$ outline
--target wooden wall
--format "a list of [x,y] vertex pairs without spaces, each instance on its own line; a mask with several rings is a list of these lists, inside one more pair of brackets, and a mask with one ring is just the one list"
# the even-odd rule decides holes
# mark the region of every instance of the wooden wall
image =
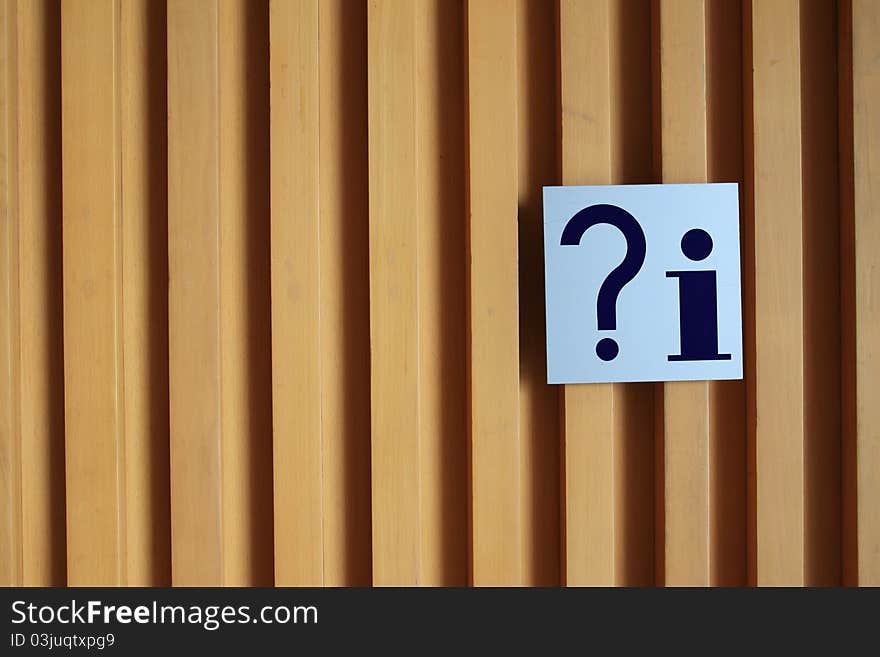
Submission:
[[[199,585],[764,585],[880,584],[880,2],[873,0],[171,0],[1,0],[0,25],[0,585]],[[733,382],[548,386],[545,382],[541,185],[713,181],[741,182],[745,379]]]

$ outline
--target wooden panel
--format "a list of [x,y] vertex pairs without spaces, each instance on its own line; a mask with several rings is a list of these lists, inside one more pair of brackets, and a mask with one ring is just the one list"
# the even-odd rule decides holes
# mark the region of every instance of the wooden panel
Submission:
[[848,0],[842,0],[838,5],[837,21],[839,44],[837,63],[838,73],[838,119],[840,206],[840,245],[841,382],[841,442],[840,446],[841,504],[841,577],[843,586],[855,586],[858,581],[858,505],[856,381],[856,311],[854,198],[853,69],[853,16],[852,3]]
[[214,0],[170,0],[168,4],[168,226],[169,258],[169,355],[172,569],[174,585],[220,585],[223,581],[222,483],[221,478],[219,192],[218,6]]
[[559,387],[547,384],[544,313],[544,291],[542,186],[558,184],[558,149],[556,107],[548,99],[557,97],[557,65],[556,8],[553,3],[516,0],[518,141],[517,147],[519,228],[518,235],[519,272],[520,397],[520,420],[522,515],[523,584],[530,586],[554,586],[560,583],[560,439]]
[[516,50],[515,16],[512,3],[504,0],[471,0],[467,5],[468,144],[469,208],[469,316],[471,471],[472,580],[475,585],[519,585],[523,578],[519,414],[519,359],[517,267],[517,158],[515,150],[517,131]]
[[755,446],[756,533],[755,570],[758,585],[803,585],[805,566],[804,513],[804,468],[803,271],[800,50],[798,3],[790,0],[752,1],[746,24],[751,28],[752,94],[751,130],[753,143],[753,202],[754,246],[755,290],[755,418],[753,427]]
[[802,125],[801,134],[803,207],[803,273],[804,323],[804,483],[805,583],[810,586],[841,584],[841,332],[839,146],[837,44],[836,7],[833,0],[801,0],[800,10]]
[[275,550],[275,582],[280,585],[320,585],[324,582],[322,518],[324,514],[322,488],[321,356],[318,149],[319,90],[318,85],[318,1],[294,2],[272,2],[270,15],[271,107],[272,303]]
[[[615,442],[613,416],[615,386],[610,385],[568,385],[563,388],[565,500],[565,583],[570,586],[579,585],[611,586],[616,583],[617,532],[615,494]],[[561,144],[562,184],[607,184],[611,182],[611,104],[609,100],[611,84],[610,2],[585,3],[574,0],[562,0],[560,6]],[[608,91],[595,94],[596,89]]]
[[[63,15],[63,87],[65,176],[71,191],[65,197],[65,259],[66,329],[67,459],[69,582],[160,584],[170,581],[167,457],[167,397],[165,305],[152,291],[166,279],[165,228],[164,68],[151,68],[148,60],[164,53],[164,13],[142,2],[120,3],[66,4]],[[92,38],[93,33],[106,34],[106,43]],[[97,460],[95,426],[107,430],[97,435]]]
[[272,467],[270,286],[269,209],[269,150],[268,5],[241,0],[222,0],[218,5],[217,87],[219,120],[219,184],[218,193],[220,312],[220,401],[224,585],[267,585],[273,583],[273,485],[267,474]]
[[120,136],[118,58],[119,38],[117,2],[66,1],[62,9],[62,119],[64,190],[64,346],[68,577],[70,585],[117,585],[125,582],[124,443],[122,396],[123,373],[122,364],[121,301],[122,288]]
[[[665,571],[663,577],[664,584],[690,586],[709,584],[710,563],[709,468],[709,426],[711,410],[709,403],[709,384],[704,382],[676,382],[665,384],[663,394],[664,514],[663,543]],[[661,148],[662,182],[667,183],[706,182],[708,178],[706,68],[706,9],[704,0],[678,1],[660,1],[659,8]]]
[[878,245],[880,241],[880,227],[877,220],[880,197],[876,176],[880,166],[880,127],[876,121],[880,106],[880,44],[877,39],[880,28],[880,5],[870,0],[853,0],[851,19],[853,176],[853,211],[855,315],[854,345],[855,349],[855,449],[856,461],[857,583],[864,586],[880,586],[880,525],[875,504],[880,494],[880,418],[878,346],[880,342],[880,267],[878,263]]
[[[710,420],[709,472],[710,478],[710,582],[717,586],[745,585],[747,581],[747,557],[746,514],[747,505],[746,466],[747,443],[746,436],[746,381],[721,381],[712,383],[709,388]],[[743,111],[743,7],[739,0],[712,0],[706,4],[706,54],[708,179],[712,182],[743,181],[744,168]],[[740,253],[744,254],[746,241],[743,220],[744,189],[740,186]],[[744,378],[751,376],[753,350],[748,349],[748,339],[744,339]],[[754,259],[741,254],[744,263],[742,285],[747,288],[754,273],[747,267]],[[752,313],[748,295],[744,295],[744,323],[748,324]]]
[[168,143],[170,416],[172,479],[172,546],[174,583],[249,585],[272,583],[272,481],[264,475],[271,466],[269,319],[268,59],[264,48],[268,33],[268,7],[236,0],[168,4]]
[[165,7],[149,0],[136,0],[119,3],[121,40],[119,93],[120,97],[122,252],[122,315],[125,459],[126,584],[147,586],[170,585],[170,518],[169,513],[167,351],[167,217],[165,21]]
[[[571,385],[564,388],[563,412],[565,488],[565,582],[569,585],[644,585],[653,583],[654,520],[653,515],[653,386],[649,384],[627,385]],[[650,64],[650,2],[615,1],[596,3],[567,1],[560,4],[561,140],[562,182],[568,184],[638,183],[651,181]]]
[[[876,209],[878,9],[872,0],[434,0],[400,1],[95,0],[0,0],[0,583],[15,584],[556,584],[880,584],[880,529],[870,503],[880,492],[876,424]],[[565,184],[741,181],[745,382],[547,386],[540,188]]]
[[754,112],[754,79],[748,72],[753,70],[752,8],[751,0],[744,0],[742,6],[742,20],[743,122],[743,184],[741,198],[742,260],[741,265],[743,292],[743,362],[746,407],[746,558],[746,574],[748,585],[757,584],[757,482],[756,467],[757,451],[755,430],[757,402],[756,397],[756,348],[757,336],[755,279],[756,275],[754,205]]
[[465,259],[464,128],[463,3],[444,0],[419,0],[417,4],[416,45],[416,132],[418,140],[418,225],[419,389],[420,535],[420,583],[426,585],[465,585],[467,581],[467,485]]
[[57,4],[49,1],[16,2],[10,18],[16,29],[15,57],[17,64],[16,94],[17,102],[17,182],[18,218],[27,217],[29,221],[18,221],[18,340],[17,361],[19,386],[22,576],[24,585],[63,585],[66,581],[64,402],[63,377],[58,375],[63,365],[61,214],[61,25]]
[[369,130],[370,302],[373,543],[373,583],[379,585],[414,585],[420,582],[419,453],[419,346],[418,323],[418,209],[416,169],[415,30],[415,4],[372,0],[368,6],[368,118]]
[[[655,583],[655,518],[652,512],[655,507],[655,408],[660,402],[655,399],[656,385],[648,383],[615,386],[613,405],[615,444],[615,532],[616,544],[615,577],[617,583],[629,586],[645,586]],[[652,46],[653,12],[649,0],[617,0],[610,5],[611,60],[613,73],[610,77],[611,123],[611,182],[637,184],[656,182],[657,178],[654,159],[653,82],[655,59]]]
[[[737,382],[687,382],[665,384],[663,398],[664,504],[663,581],[668,585],[745,584],[745,558],[744,423],[744,385]],[[733,181],[742,177],[742,139],[741,118],[733,108],[741,107],[739,31],[740,9],[737,3],[696,0],[692,2],[660,2],[659,7],[661,169],[663,183]]]
[[2,513],[0,520],[0,586],[20,586],[22,582],[22,547],[21,524],[22,503],[21,488],[21,445],[19,412],[18,331],[20,323],[18,293],[18,218],[17,195],[18,189],[17,118],[17,50],[15,5],[11,2],[3,2],[0,6],[0,160],[3,166],[0,175],[0,506]]
[[371,584],[370,397],[368,174],[367,120],[366,3],[351,3],[346,0],[323,0],[319,3],[320,95],[320,194],[321,338],[323,477],[324,584],[332,586]]

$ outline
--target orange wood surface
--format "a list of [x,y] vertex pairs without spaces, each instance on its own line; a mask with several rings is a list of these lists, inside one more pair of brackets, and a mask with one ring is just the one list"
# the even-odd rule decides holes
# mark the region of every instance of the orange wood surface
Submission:
[[[880,525],[871,503],[878,495],[877,300],[878,40],[880,13],[876,0],[272,0],[266,4],[240,0],[0,0],[0,585],[823,585],[880,583]],[[740,184],[744,359],[743,381],[550,386],[546,381],[542,186],[713,182]]]

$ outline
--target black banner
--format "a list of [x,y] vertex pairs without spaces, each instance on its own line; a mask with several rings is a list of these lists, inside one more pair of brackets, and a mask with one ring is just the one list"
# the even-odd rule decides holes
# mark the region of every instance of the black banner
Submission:
[[485,589],[145,588],[19,588],[2,590],[4,633],[0,642],[0,655],[37,654],[176,654],[194,650],[238,654],[254,650],[315,651],[332,654],[369,650],[369,654],[433,654],[440,650],[467,654],[482,646],[491,646],[493,654],[502,649],[551,653],[605,654],[647,646],[653,648],[692,648],[712,655],[720,648],[750,651],[805,644],[815,651],[825,644],[837,654],[842,646],[861,637],[870,642],[880,598],[876,589],[780,590],[723,589]]

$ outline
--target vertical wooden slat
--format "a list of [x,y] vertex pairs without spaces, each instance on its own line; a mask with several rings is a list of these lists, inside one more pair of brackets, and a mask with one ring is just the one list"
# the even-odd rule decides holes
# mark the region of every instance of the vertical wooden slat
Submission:
[[18,347],[15,355],[18,373],[20,450],[22,583],[26,585],[63,585],[66,581],[64,402],[63,377],[58,375],[63,365],[61,215],[61,52],[60,14],[57,4],[49,1],[15,2],[17,124],[14,128],[18,154],[17,169],[18,236],[16,245],[18,264]]
[[517,199],[518,176],[516,147],[517,127],[516,29],[514,5],[505,0],[470,0],[467,7],[468,141],[469,210],[469,331],[470,383],[472,580],[475,585],[517,585],[523,580],[522,554],[519,414],[519,381]]
[[125,552],[124,448],[122,396],[123,375],[121,309],[122,280],[121,259],[121,198],[119,88],[119,18],[117,2],[66,1],[62,8],[62,86],[64,281],[65,409],[67,508],[68,579],[70,585],[119,585],[126,581]]
[[414,585],[420,582],[419,445],[418,225],[416,115],[415,86],[415,7],[413,3],[395,3],[384,0],[371,0],[368,6],[368,36],[370,264],[370,305],[373,545],[373,582],[379,585]]
[[[564,421],[565,523],[565,584],[609,586],[616,584],[617,534],[615,487],[615,441],[613,417],[615,385],[568,385],[563,388],[562,409]],[[561,137],[561,170],[563,184],[607,184],[611,182],[611,58],[610,2],[585,3],[574,0],[562,0],[560,7]]]
[[757,583],[757,492],[755,427],[756,423],[756,329],[756,315],[754,193],[754,93],[753,75],[748,74],[753,68],[752,10],[751,0],[742,0],[742,43],[743,121],[743,183],[741,199],[742,256],[743,330],[743,367],[746,408],[745,417],[746,431],[746,579],[749,586]]
[[19,411],[18,328],[20,324],[18,292],[18,213],[17,200],[18,172],[17,135],[17,61],[16,16],[14,3],[8,0],[0,4],[0,167],[0,290],[0,506],[2,513],[0,520],[0,586],[20,586],[22,582],[22,550],[21,519],[22,509],[21,478],[21,443]]
[[322,465],[320,275],[319,229],[319,174],[318,1],[289,2],[273,0],[270,6],[270,29],[272,265],[273,423],[274,439],[275,579],[278,585],[321,585],[324,580]]
[[520,384],[520,416],[523,576],[523,585],[558,585],[560,581],[560,435],[559,387],[547,384],[544,314],[544,295],[542,186],[558,184],[556,104],[548,101],[557,97],[557,9],[554,3],[517,0],[515,7],[517,40],[518,205]]
[[[615,388],[614,409],[614,429],[617,440],[615,455],[616,478],[615,485],[617,533],[620,539],[616,547],[615,577],[620,584],[645,586],[655,582],[655,560],[650,557],[655,551],[655,519],[651,511],[656,508],[655,493],[655,414],[660,402],[655,399],[655,384],[639,383]],[[657,132],[654,94],[653,17],[649,0],[618,0],[611,5],[612,58],[614,74],[611,78],[612,115],[611,168],[613,182],[631,184],[654,183],[658,179],[653,146]]]
[[323,0],[319,3],[320,165],[321,360],[322,388],[323,496],[324,583],[331,586],[371,584],[370,406],[369,279],[368,173],[367,120],[366,3],[351,3],[346,0]]
[[223,0],[218,3],[217,62],[219,130],[218,177],[220,353],[220,402],[224,585],[270,585],[273,580],[273,524],[272,448],[269,205],[269,151],[268,4],[239,0]]
[[418,156],[418,246],[419,343],[420,527],[420,583],[427,585],[465,585],[467,581],[467,520],[465,283],[464,156],[463,3],[443,0],[418,0],[416,34],[416,87]]
[[127,585],[170,585],[170,537],[168,448],[167,309],[167,259],[165,49],[165,6],[146,0],[120,2],[120,94],[122,253],[122,314],[124,378],[125,494]]
[[[658,548],[664,550],[664,583],[668,585],[708,585],[710,569],[709,482],[709,429],[710,423],[709,384],[705,382],[674,382],[665,384],[663,394],[664,513],[663,542]],[[706,0],[660,1],[659,8],[661,150],[662,179],[664,183],[706,182],[708,177],[706,67]]]
[[841,431],[840,469],[841,481],[841,577],[843,586],[855,586],[858,582],[858,498],[857,449],[856,342],[856,314],[855,301],[856,287],[854,206],[853,43],[853,9],[851,0],[842,0],[838,3],[837,21],[839,45],[837,64],[840,216],[840,269]]
[[747,16],[747,28],[751,27],[752,93],[751,121],[746,129],[751,133],[753,156],[753,206],[746,210],[754,224],[755,310],[755,365],[754,424],[748,428],[754,432],[755,502],[755,577],[759,585],[801,585],[804,581],[805,566],[804,519],[804,470],[803,263],[801,149],[801,112],[799,6],[794,0],[752,1]]
[[837,38],[837,9],[834,0],[801,0],[800,9],[802,127],[801,132],[803,208],[802,228],[803,232],[804,366],[804,482],[805,584],[811,586],[841,584],[841,510],[841,321],[839,148]]
[[[653,384],[630,384],[626,385],[567,385],[563,392],[564,453],[565,579],[567,585],[644,585],[653,583]],[[584,3],[566,0],[560,4],[561,130],[561,171],[563,184],[597,184],[650,182],[652,173],[651,136],[649,3],[620,0]]]
[[[736,382],[688,382],[665,384],[663,413],[664,479],[663,580],[668,585],[744,584],[745,553],[744,542],[744,463],[743,384]],[[733,102],[740,107],[739,76],[740,64],[737,47],[739,13],[736,3],[695,0],[691,2],[659,2],[659,65],[661,166],[663,183],[678,183],[738,180],[741,175],[741,133],[739,117],[729,108]]]
[[880,4],[869,0],[851,0],[851,23],[851,74],[852,122],[851,143],[844,151],[850,150],[852,183],[852,214],[854,313],[853,349],[855,360],[852,376],[854,403],[854,430],[855,482],[856,560],[854,566],[857,584],[865,586],[880,586],[880,523],[875,504],[880,495],[880,366],[878,359],[880,340],[880,267],[878,255],[880,240],[880,190],[876,175],[880,168],[880,126],[877,119],[880,108],[880,41]]
[[223,551],[221,457],[219,192],[218,6],[215,0],[170,0],[168,4],[168,173],[170,446],[172,525],[172,572],[174,585],[219,585],[223,580]]
[[[746,512],[747,507],[746,464],[746,381],[721,381],[710,384],[709,401],[712,411],[710,419],[710,583],[716,586],[743,585],[747,583]],[[706,5],[706,54],[708,179],[712,182],[734,182],[743,180],[744,143],[743,138],[743,60],[742,3],[738,0],[721,1],[713,0]],[[745,288],[754,272],[746,271],[741,285]],[[741,230],[740,252],[744,253],[745,231]],[[744,359],[748,371],[751,362],[746,349]],[[741,256],[746,264],[753,260]],[[751,311],[747,307],[744,317]]]

